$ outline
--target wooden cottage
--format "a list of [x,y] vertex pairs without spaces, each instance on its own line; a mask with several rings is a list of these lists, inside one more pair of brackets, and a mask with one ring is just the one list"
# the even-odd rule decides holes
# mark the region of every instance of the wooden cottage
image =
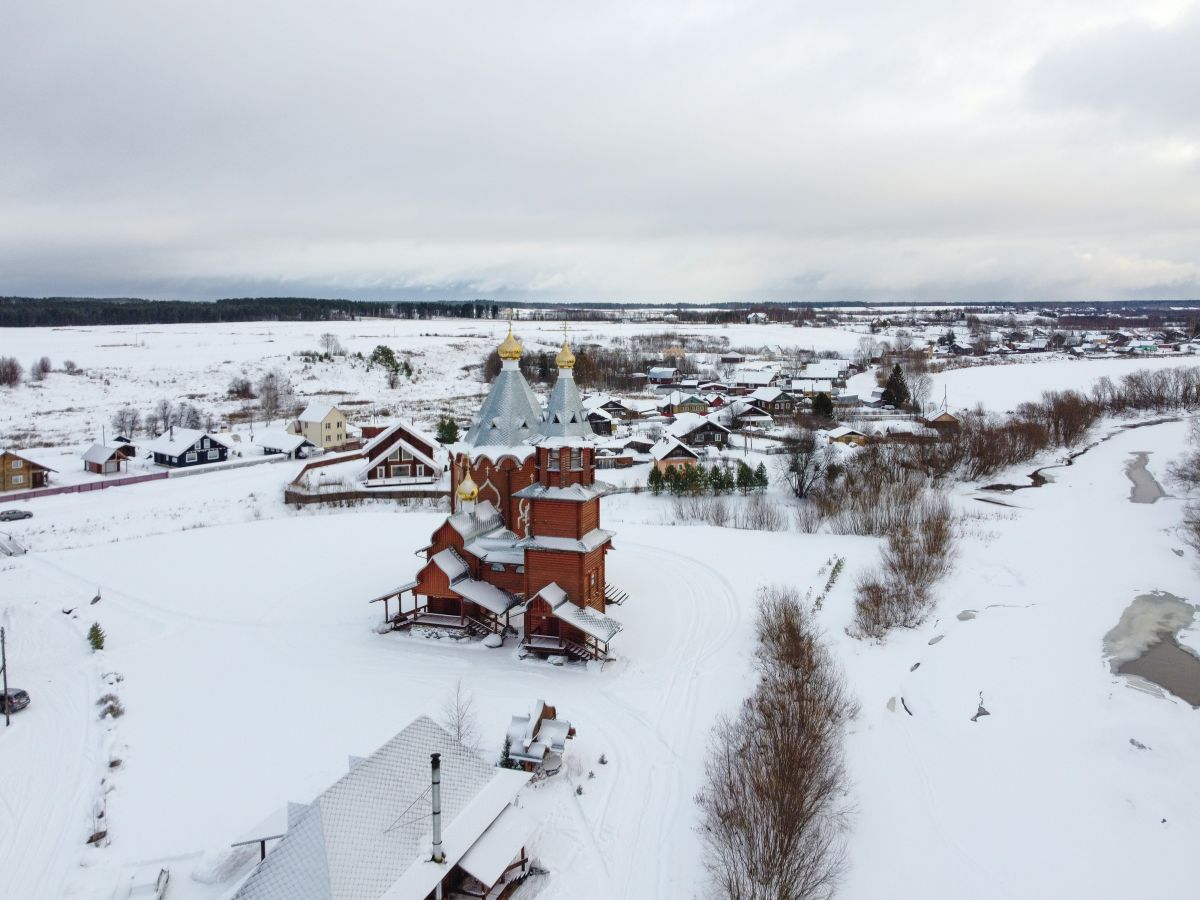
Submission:
[[36,462],[25,456],[10,450],[0,449],[0,491],[24,490],[44,487],[48,484],[49,475],[54,469]]
[[667,434],[692,447],[711,446],[722,449],[728,445],[730,430],[716,421],[713,417],[689,413],[678,415],[676,420],[668,429]]
[[436,439],[408,423],[396,422],[371,439],[360,451],[363,461],[360,478],[369,486],[384,486],[402,484],[433,483],[441,479],[444,468],[443,462],[444,456]]
[[106,446],[99,444],[93,444],[82,456],[84,470],[96,474],[106,475],[120,473],[126,466],[130,455],[125,448],[132,446],[127,444],[112,446]]
[[689,467],[698,465],[700,461],[699,454],[693,449],[674,437],[667,436],[654,445],[650,452],[655,467],[665,473],[668,469]]

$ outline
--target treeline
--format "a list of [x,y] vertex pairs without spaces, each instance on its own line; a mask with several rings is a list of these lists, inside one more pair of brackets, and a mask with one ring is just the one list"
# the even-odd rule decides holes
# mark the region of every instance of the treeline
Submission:
[[703,859],[719,895],[732,900],[814,900],[832,897],[843,868],[848,786],[844,761],[844,733],[858,709],[831,654],[797,592],[792,587],[772,586],[759,590],[755,663],[757,687],[733,715],[720,718],[713,731],[705,763],[705,786],[696,798],[702,818],[698,830],[705,848]]
[[500,315],[499,307],[494,303],[480,301],[459,303],[415,302],[375,302],[338,299],[280,298],[236,298],[213,301],[184,301],[113,298],[28,298],[4,297],[0,300],[0,327],[43,327],[219,323],[266,321],[317,321],[352,320],[361,317],[405,318],[410,319],[465,318],[492,319]]

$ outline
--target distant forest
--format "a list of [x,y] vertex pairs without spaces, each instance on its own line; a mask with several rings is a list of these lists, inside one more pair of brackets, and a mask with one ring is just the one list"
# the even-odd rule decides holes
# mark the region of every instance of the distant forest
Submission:
[[[768,321],[801,324],[815,321],[817,308],[838,308],[847,312],[907,305],[848,301],[823,302],[819,304],[773,302],[671,303],[624,303],[612,302],[558,303],[506,302],[503,306],[491,300],[453,301],[365,301],[300,297],[234,298],[211,301],[152,300],[139,298],[0,297],[0,327],[37,327],[166,324],[352,320],[360,317],[418,319],[453,318],[499,319],[508,307],[526,311],[520,318],[581,321],[611,319],[614,311],[652,308],[672,311],[680,322],[718,324],[743,321],[747,311],[763,313]],[[975,313],[1032,312],[1060,320],[1063,325],[1102,327],[1116,318],[1143,318],[1142,324],[1153,325],[1166,320],[1195,319],[1196,301],[1188,301],[1186,306],[1159,302],[1109,303],[920,303],[924,307],[945,309],[935,319],[962,317],[964,307]]]
[[362,317],[384,317],[422,319],[447,317],[462,318],[495,318],[501,313],[497,304],[483,301],[465,302],[366,302],[336,299],[286,298],[235,298],[208,302],[107,298],[34,298],[0,297],[0,327],[33,327],[199,323],[229,323],[259,321],[317,321],[350,320]]

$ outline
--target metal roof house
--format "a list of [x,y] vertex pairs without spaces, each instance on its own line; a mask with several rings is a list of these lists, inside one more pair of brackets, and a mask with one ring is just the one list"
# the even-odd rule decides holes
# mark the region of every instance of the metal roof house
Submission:
[[429,718],[421,716],[365,759],[352,761],[350,771],[307,805],[289,804],[286,833],[234,893],[233,900],[421,900],[433,896],[453,896],[455,891],[482,897],[529,872],[525,846],[534,829],[534,821],[512,803],[531,775],[488,765]]

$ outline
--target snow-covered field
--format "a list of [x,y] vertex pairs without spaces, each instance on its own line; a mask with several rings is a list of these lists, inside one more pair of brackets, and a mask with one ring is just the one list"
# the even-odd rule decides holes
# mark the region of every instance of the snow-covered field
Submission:
[[[1173,535],[1182,503],[1132,504],[1124,466],[1134,451],[1150,451],[1149,471],[1163,483],[1166,464],[1184,447],[1184,422],[1119,432],[1054,475],[1053,484],[1008,495],[955,493],[968,522],[954,574],[940,586],[938,608],[926,626],[874,646],[846,637],[855,575],[877,558],[877,540],[671,525],[670,500],[626,493],[604,501],[604,526],[618,531],[607,574],[632,597],[613,614],[624,623],[614,663],[588,669],[517,660],[514,650],[372,631],[382,612],[366,600],[411,576],[440,511],[382,503],[338,510],[287,509],[280,492],[298,464],[282,463],[29,502],[35,518],[2,527],[31,548],[26,557],[0,558],[0,621],[8,630],[14,683],[30,691],[34,703],[0,731],[0,898],[108,900],[121,873],[150,860],[173,858],[172,899],[218,900],[234,883],[203,884],[190,878],[199,853],[216,854],[288,800],[306,801],[345,771],[347,754],[367,754],[421,712],[436,716],[459,678],[476,699],[484,753],[498,754],[508,717],[543,697],[578,727],[565,773],[528,792],[523,802],[541,823],[532,850],[549,875],[532,879],[519,898],[696,897],[704,892],[692,797],[700,786],[706,736],[715,718],[750,692],[754,592],[762,583],[783,582],[820,593],[830,558],[844,555],[847,567],[818,614],[862,709],[848,739],[853,814],[842,897],[992,898],[1190,896],[1194,880],[1184,864],[1200,831],[1199,712],[1176,699],[1133,689],[1104,660],[1103,639],[1135,596],[1158,588],[1197,603],[1196,558]],[[153,355],[138,382],[225,384],[228,366],[263,366],[265,324],[253,340],[169,328],[171,347],[128,350]],[[409,335],[431,398],[467,392],[459,365],[476,362],[495,337],[487,324],[414,323],[452,336]],[[72,345],[21,348],[21,358],[47,353],[93,370],[114,336],[108,329],[64,336]],[[272,326],[280,353],[310,346],[323,326]],[[368,352],[391,323],[344,323],[343,343]],[[128,711],[117,720],[99,720],[95,699],[112,690]],[[107,631],[106,650],[91,654],[84,635],[94,620]],[[99,820],[109,832],[106,847],[84,845]],[[79,405],[108,403],[100,384]],[[1200,650],[1194,630],[1179,640]],[[796,330],[776,329],[773,344]]]
[[[932,386],[928,403],[940,408],[944,399],[950,411],[971,409],[980,404],[992,412],[1011,411],[1021,402],[1037,400],[1043,391],[1075,389],[1086,392],[1097,379],[1108,377],[1115,380],[1138,369],[1153,369],[1181,366],[1200,366],[1200,357],[1193,355],[1104,359],[1072,358],[1064,354],[1048,358],[1042,355],[1010,357],[997,364],[990,360],[982,364],[931,374]],[[853,376],[848,382],[847,391],[865,397],[876,385],[873,370]]]

